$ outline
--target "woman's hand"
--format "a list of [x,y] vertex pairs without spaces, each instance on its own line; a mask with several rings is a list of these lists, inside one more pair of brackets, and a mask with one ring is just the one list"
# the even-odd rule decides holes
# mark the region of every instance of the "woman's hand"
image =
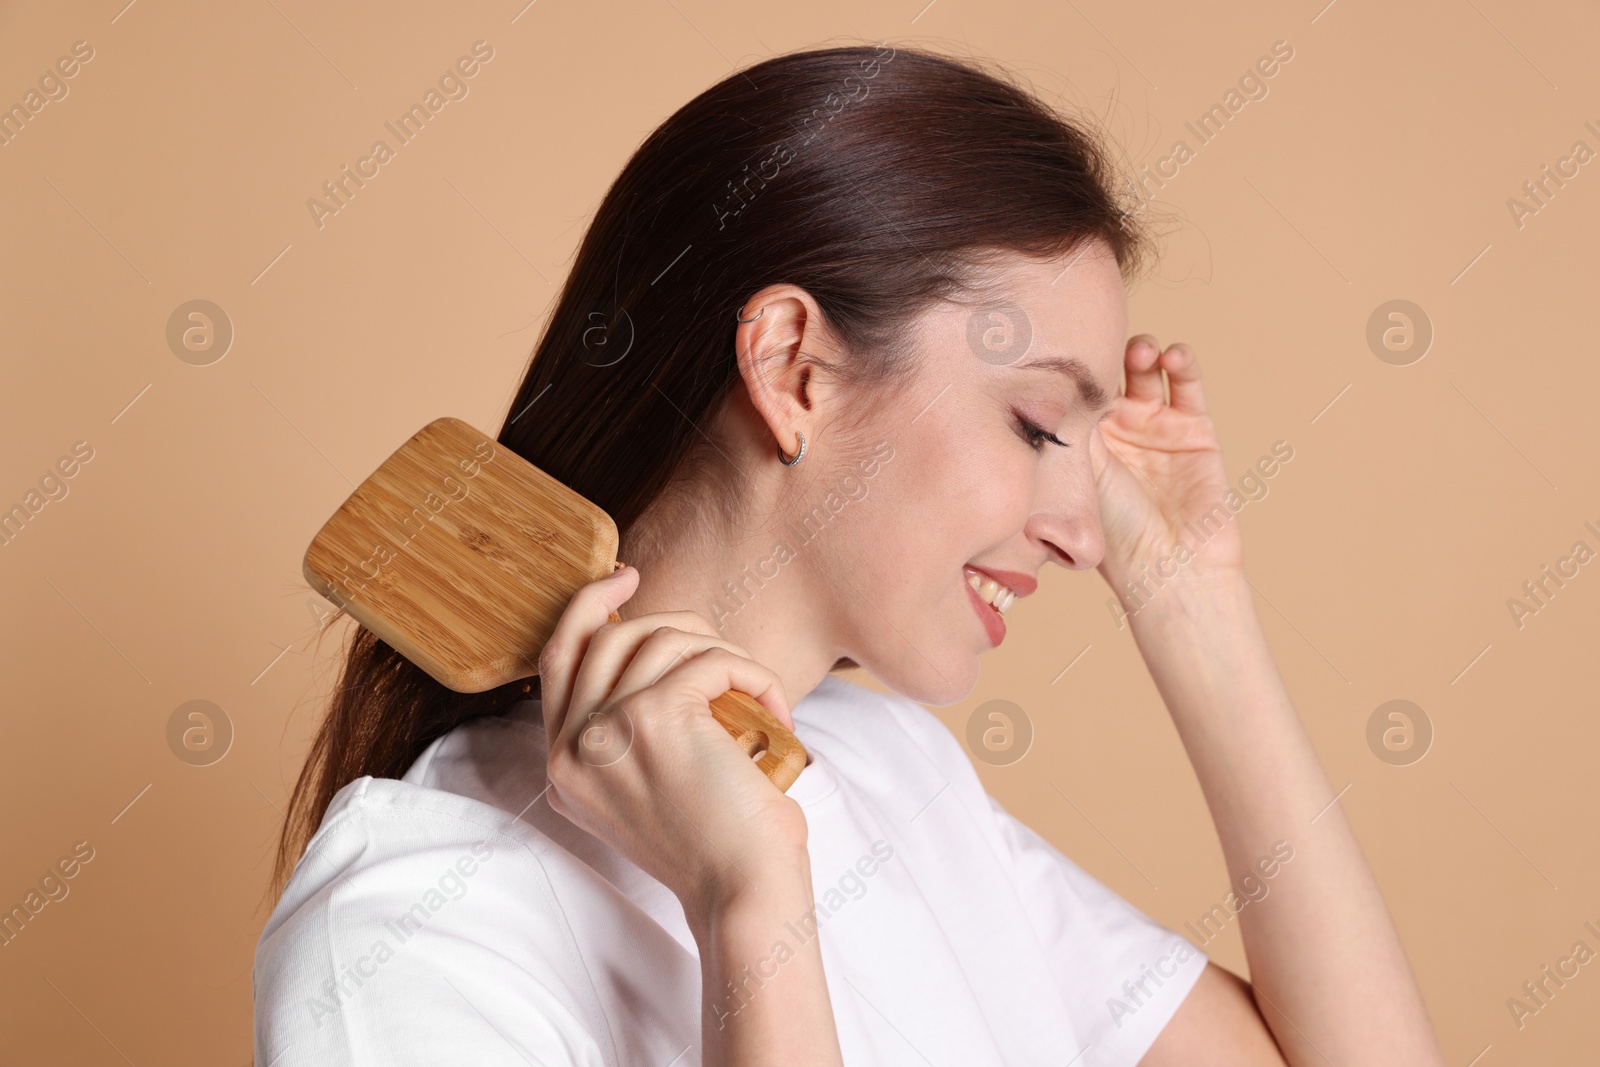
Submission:
[[[1099,570],[1115,588],[1147,567],[1161,580],[1173,575],[1158,564],[1180,540],[1196,553],[1167,592],[1154,592],[1155,624],[1133,626],[1133,636],[1182,741],[1217,829],[1227,871],[1249,872],[1288,843],[1295,865],[1272,885],[1270,900],[1240,912],[1238,924],[1251,974],[1246,985],[1210,967],[1141,1062],[1150,1065],[1284,1062],[1299,1067],[1360,1063],[1366,1067],[1442,1067],[1445,1061],[1383,897],[1272,656],[1242,570],[1240,538],[1214,429],[1206,413],[1194,354],[1179,343],[1157,355],[1151,338],[1132,337],[1125,353],[1128,385],[1104,422],[1101,448],[1091,447],[1106,544]],[[1167,371],[1173,400],[1164,403],[1160,370]],[[1206,580],[1187,584],[1196,569]]]
[[733,990],[778,939],[792,937],[787,924],[814,913],[804,813],[797,803],[778,790],[713,717],[708,704],[730,688],[748,693],[792,730],[788,700],[775,673],[751,660],[743,649],[719,638],[707,620],[693,612],[656,613],[611,623],[607,617],[636,592],[640,576],[631,566],[581,588],[568,605],[540,655],[541,701],[549,746],[547,796],[553,809],[611,846],[677,894],[700,951],[703,1005],[701,1061],[709,1067],[839,1066],[842,1062],[818,938],[804,942],[752,996]]
[[[1124,353],[1128,384],[1091,440],[1091,458],[1096,480],[1106,550],[1098,569],[1116,591],[1124,579],[1138,579],[1148,567],[1153,574],[1163,559],[1168,578],[1177,560],[1174,549],[1181,540],[1192,552],[1181,564],[1184,569],[1220,570],[1242,568],[1242,545],[1238,525],[1225,501],[1230,490],[1215,429],[1207,413],[1196,358],[1189,346],[1178,342],[1160,352],[1153,337],[1143,334],[1131,338]],[[1171,392],[1170,405],[1164,398],[1161,370],[1166,370]]]
[[692,924],[708,923],[713,913],[757,886],[763,879],[788,880],[810,867],[805,853],[806,823],[801,808],[773,785],[709,712],[709,702],[731,688],[750,694],[792,730],[788,702],[776,673],[751,660],[745,650],[718,637],[706,619],[694,612],[653,613],[615,623],[606,619],[638,589],[639,573],[630,566],[581,588],[564,611],[539,658],[542,709],[548,741],[549,801],[553,809],[614,848],[677,894]]

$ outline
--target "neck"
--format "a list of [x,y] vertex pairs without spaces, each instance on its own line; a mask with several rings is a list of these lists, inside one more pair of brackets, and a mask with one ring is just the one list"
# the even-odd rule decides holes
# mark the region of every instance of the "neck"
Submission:
[[684,523],[675,524],[680,532],[662,537],[624,537],[617,557],[640,571],[640,583],[634,595],[617,613],[625,620],[652,613],[690,610],[701,615],[717,637],[743,650],[753,660],[777,674],[791,708],[816,686],[844,653],[827,638],[826,609],[807,594],[821,587],[804,575],[801,548],[791,530],[781,521],[742,537],[734,545]]

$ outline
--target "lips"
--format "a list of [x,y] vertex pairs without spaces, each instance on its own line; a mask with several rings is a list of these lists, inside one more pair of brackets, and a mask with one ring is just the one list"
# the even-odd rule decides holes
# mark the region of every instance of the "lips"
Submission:
[[1006,633],[1006,625],[1001,615],[991,605],[984,601],[968,582],[963,581],[962,585],[966,592],[967,597],[983,626],[992,646],[998,646],[1003,640]]
[[965,569],[974,571],[1012,589],[1018,597],[1024,597],[1032,594],[1037,588],[1037,579],[1026,573],[978,566],[968,563]]
[[963,568],[963,584],[967,587],[969,600],[973,605],[993,645],[999,645],[1006,632],[1006,627],[1002,616],[1016,599],[1030,594],[1037,589],[1037,579],[1025,573],[966,564]]

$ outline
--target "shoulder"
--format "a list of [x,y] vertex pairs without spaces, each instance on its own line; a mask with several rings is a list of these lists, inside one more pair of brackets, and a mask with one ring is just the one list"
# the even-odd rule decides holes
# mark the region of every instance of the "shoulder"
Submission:
[[367,776],[349,783],[333,797],[317,830],[294,869],[288,886],[266,929],[268,933],[302,906],[316,902],[329,886],[380,869],[386,873],[415,866],[425,866],[442,857],[459,852],[491,858],[496,849],[526,848],[513,822],[491,807],[462,796],[408,782]]
[[402,913],[417,915],[411,905],[421,902],[430,917],[453,917],[449,903],[469,895],[491,899],[510,882],[525,893],[530,884],[549,886],[544,861],[550,847],[523,822],[477,800],[399,780],[364,777],[351,782],[336,794],[292,875],[262,935],[261,949],[266,951],[289,926],[316,927],[336,918],[340,929],[377,925]]
[[256,947],[254,974],[258,1051],[300,1049],[310,1060],[288,1059],[282,1062],[340,1062],[360,1049],[394,1060],[395,1042],[419,1040],[402,1020],[425,1016],[457,1040],[470,1040],[494,1011],[493,1004],[513,994],[540,1007],[530,1047],[570,1041],[592,1041],[607,1032],[599,1004],[546,867],[550,846],[513,817],[471,799],[401,781],[366,777],[352,782],[337,794],[296,868]]

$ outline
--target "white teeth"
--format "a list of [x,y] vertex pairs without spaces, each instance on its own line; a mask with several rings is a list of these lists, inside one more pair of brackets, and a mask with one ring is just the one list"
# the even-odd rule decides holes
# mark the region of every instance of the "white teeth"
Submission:
[[969,570],[966,574],[969,585],[1000,614],[1004,614],[1015,598],[1014,591],[992,579]]

